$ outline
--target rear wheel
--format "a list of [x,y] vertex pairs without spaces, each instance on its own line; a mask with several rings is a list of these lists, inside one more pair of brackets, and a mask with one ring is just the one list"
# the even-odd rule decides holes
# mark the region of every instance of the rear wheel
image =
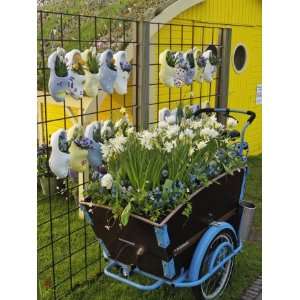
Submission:
[[[192,288],[193,294],[197,300],[212,300],[216,299],[220,297],[224,291],[231,277],[233,269],[234,261],[234,257],[228,261],[217,271],[208,279],[200,285],[196,287]],[[236,242],[235,237],[230,232],[226,230],[219,233],[213,240],[210,244],[203,259],[199,274],[199,279],[203,276],[208,273],[209,267],[212,262],[212,258],[214,253],[219,246],[222,248],[217,254],[212,266],[217,266],[220,262],[232,252],[232,248],[228,246],[220,246],[222,244],[226,245],[230,244],[234,249]]]

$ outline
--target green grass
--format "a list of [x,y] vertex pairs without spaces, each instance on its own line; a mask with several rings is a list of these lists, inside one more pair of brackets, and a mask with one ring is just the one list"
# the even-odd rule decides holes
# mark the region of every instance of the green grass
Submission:
[[[71,236],[71,253],[77,252],[71,258],[71,263],[69,257],[56,266],[55,271],[56,283],[69,277],[70,267],[70,262],[73,274],[77,272],[85,266],[85,259],[89,263],[97,261],[89,267],[86,274],[84,269],[72,277],[72,286],[81,284],[73,293],[64,298],[71,300],[108,300],[118,298],[124,300],[132,300],[136,299],[153,300],[161,299],[166,300],[186,300],[193,299],[192,292],[188,289],[173,289],[169,287],[163,287],[160,289],[152,292],[142,293],[132,288],[114,281],[103,276],[96,280],[83,284],[88,279],[94,279],[102,266],[100,266],[99,253],[94,234],[89,226],[84,227],[84,222],[78,218],[78,213],[74,201],[69,201],[69,210],[75,209],[69,215],[65,215],[52,222],[53,240],[67,234],[69,229],[68,222],[68,217],[70,221],[70,231],[75,231]],[[238,300],[243,292],[261,272],[261,240],[246,243],[242,253],[237,256],[235,270],[229,287],[222,297],[222,300]],[[249,166],[250,172],[247,183],[246,195],[246,199],[255,203],[257,207],[254,225],[254,230],[259,237],[261,233],[261,200],[262,196],[261,191],[261,156],[258,156],[249,158]],[[52,270],[50,269],[39,276],[42,296],[42,299],[51,299],[52,291],[49,285],[53,284]],[[69,254],[69,245],[68,238],[64,238],[54,244],[54,260],[58,261]],[[68,201],[58,197],[52,200],[52,218],[68,211]],[[40,247],[51,241],[50,232],[50,224],[46,223],[38,228],[38,246]],[[51,264],[52,256],[51,246],[39,251],[39,266],[40,270]],[[38,201],[38,223],[45,222],[49,217],[49,200]],[[70,287],[70,280],[68,280],[57,288],[57,294],[61,296],[69,291]],[[87,249],[78,250],[84,247],[85,237],[85,229],[87,243],[92,243]]]

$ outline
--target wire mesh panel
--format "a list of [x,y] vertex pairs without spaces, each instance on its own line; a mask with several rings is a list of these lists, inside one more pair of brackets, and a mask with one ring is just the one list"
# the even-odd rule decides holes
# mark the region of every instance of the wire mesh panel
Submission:
[[160,53],[167,49],[174,51],[178,51],[185,52],[196,47],[203,53],[205,50],[212,50],[212,53],[218,57],[222,57],[222,52],[223,46],[222,44],[224,28],[218,27],[210,27],[192,24],[172,23],[168,24],[164,23],[154,23],[150,22],[150,36],[149,45],[150,49],[149,66],[149,72],[150,76],[149,85],[149,125],[154,124],[158,122],[158,114],[160,109],[165,108],[173,109],[180,104],[184,105],[191,104],[199,104],[202,106],[209,105],[213,108],[218,102],[218,98],[221,96],[219,87],[220,71],[222,65],[218,67],[216,74],[211,82],[204,82],[200,83],[195,81],[190,85],[186,85],[182,87],[168,87],[163,84],[159,77],[160,66],[159,57]]
[[[48,161],[51,153],[50,140],[52,134],[59,129],[68,129],[75,124],[86,125],[93,121],[110,119],[115,120],[120,118],[120,108],[125,107],[132,123],[137,126],[138,101],[137,103],[138,89],[137,79],[138,71],[138,23],[132,20],[114,19],[102,17],[38,11],[38,28],[37,45],[38,49],[37,66],[37,90],[38,170],[38,180],[39,184],[37,201],[38,221],[38,275],[41,298],[46,299],[61,299],[78,285],[95,278],[102,272],[101,255],[98,243],[93,232],[84,218],[79,218],[78,199],[80,191],[89,180],[88,174],[77,174],[71,172],[65,180],[58,180],[49,168]],[[126,49],[132,68],[128,84],[128,91],[126,95],[108,95],[100,89],[97,97],[93,98],[84,96],[77,101],[68,96],[63,102],[55,102],[50,95],[48,89],[48,83],[50,71],[47,66],[47,60],[50,54],[58,47],[64,48],[67,52],[73,49],[84,50],[94,45],[99,53],[109,48],[115,51]]]

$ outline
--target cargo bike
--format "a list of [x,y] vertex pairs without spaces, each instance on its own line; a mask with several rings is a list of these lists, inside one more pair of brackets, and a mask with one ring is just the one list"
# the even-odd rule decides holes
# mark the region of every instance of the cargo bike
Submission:
[[[138,215],[131,214],[127,226],[121,227],[115,222],[111,222],[113,214],[110,207],[92,203],[91,199],[87,198],[81,204],[81,208],[84,212],[87,220],[91,225],[102,248],[103,256],[108,261],[103,273],[113,279],[143,291],[149,291],[154,290],[165,284],[180,288],[180,287],[191,288],[196,299],[216,299],[223,293],[230,279],[233,269],[235,256],[240,252],[252,222],[255,206],[250,203],[244,201],[244,196],[247,172],[247,166],[241,170],[237,170],[231,175],[224,173],[214,178],[209,186],[200,188],[189,197],[192,205],[192,212],[188,220],[182,214],[185,204],[179,205],[160,222],[153,222]],[[219,114],[241,113],[249,116],[240,133],[236,131],[232,134],[240,140],[236,143],[238,154],[247,159],[248,145],[245,141],[245,131],[255,118],[255,112],[232,109],[216,109],[208,108],[199,110],[200,113],[210,113],[215,112]],[[140,283],[132,278],[134,274],[138,274],[151,279],[149,284]]]

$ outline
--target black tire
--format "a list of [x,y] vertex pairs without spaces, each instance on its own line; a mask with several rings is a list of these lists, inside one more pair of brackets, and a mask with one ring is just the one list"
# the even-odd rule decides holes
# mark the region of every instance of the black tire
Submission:
[[[224,270],[215,273],[211,278],[204,282],[200,285],[192,288],[193,294],[196,300],[213,300],[217,299],[222,295],[228,284],[232,275],[234,266],[234,257],[228,261],[224,266]],[[235,248],[237,244],[236,237],[228,230],[224,230],[219,233],[213,240],[210,244],[205,254],[201,267],[200,266],[199,278],[207,273],[207,267],[209,260],[210,255],[211,255],[219,244],[224,241],[229,241],[233,246]],[[210,293],[206,288],[210,286],[210,282],[213,282],[214,279],[215,281],[216,288],[212,287],[212,291]],[[220,278],[218,281],[218,277]]]

